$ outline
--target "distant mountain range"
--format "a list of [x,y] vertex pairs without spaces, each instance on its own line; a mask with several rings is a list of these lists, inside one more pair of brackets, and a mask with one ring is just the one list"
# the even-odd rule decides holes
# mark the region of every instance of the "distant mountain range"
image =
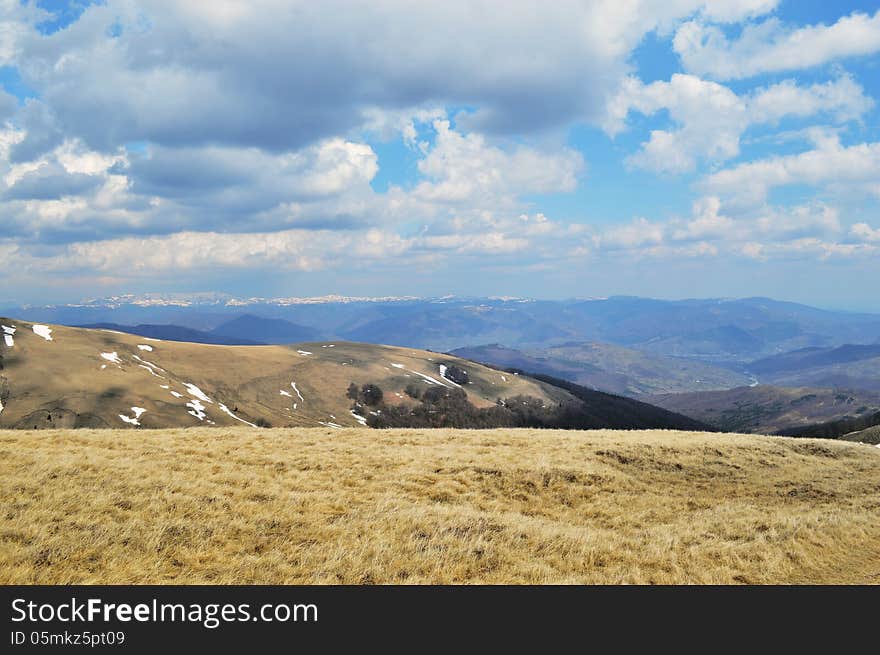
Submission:
[[96,323],[73,326],[86,329],[96,329],[117,332],[170,341],[222,345],[265,345],[265,342],[225,336],[175,325],[153,325],[149,324],[129,325],[122,325],[114,323]]
[[[619,296],[601,299],[556,301],[498,298],[371,299],[355,298],[240,300],[220,296],[207,299],[141,298],[123,297],[74,305],[7,307],[4,313],[47,323],[74,325],[112,323],[123,325],[174,325],[210,333],[244,314],[265,319],[281,319],[329,338],[414,347],[443,351],[495,343],[518,349],[545,348],[569,343],[598,342],[664,356],[686,357],[742,370],[742,364],[803,348],[834,348],[848,344],[880,344],[880,315],[830,311],[763,298],[671,301]],[[239,332],[235,336],[251,341],[270,342],[279,337],[277,327],[268,324]]]
[[244,315],[224,323],[209,331],[197,330],[176,325],[159,325],[141,324],[132,326],[113,323],[99,323],[74,326],[91,329],[103,329],[165,340],[196,343],[223,345],[252,345],[285,344],[316,340],[321,336],[316,330],[291,323],[281,319],[266,319],[250,315]]

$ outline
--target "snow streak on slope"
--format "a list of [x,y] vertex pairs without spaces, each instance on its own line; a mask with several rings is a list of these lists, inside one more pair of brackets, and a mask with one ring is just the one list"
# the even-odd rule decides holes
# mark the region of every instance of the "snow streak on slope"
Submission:
[[219,404],[219,408],[225,413],[236,420],[241,422],[251,427],[257,428],[256,425],[238,417],[223,404]]
[[133,417],[128,417],[124,415],[120,414],[119,417],[121,419],[125,422],[131,424],[135,426],[140,426],[140,420],[141,415],[147,411],[145,408],[137,407],[130,407],[134,415]]
[[191,383],[184,383],[184,385],[191,396],[205,402],[210,403],[212,402],[198,387]]
[[14,345],[14,340],[13,336],[16,332],[16,328],[4,325],[1,325],[4,335],[5,346],[12,348]]
[[47,341],[52,341],[53,339],[51,335],[52,331],[49,327],[45,325],[36,324],[32,326],[32,328],[34,333],[39,336],[43,338]]
[[411,369],[407,369],[412,373],[417,375],[423,378],[430,384],[435,384],[440,386],[449,387],[435,378]]
[[201,403],[198,399],[194,399],[191,401],[186,403],[186,407],[191,409],[187,412],[191,415],[203,422],[206,417],[206,406]]

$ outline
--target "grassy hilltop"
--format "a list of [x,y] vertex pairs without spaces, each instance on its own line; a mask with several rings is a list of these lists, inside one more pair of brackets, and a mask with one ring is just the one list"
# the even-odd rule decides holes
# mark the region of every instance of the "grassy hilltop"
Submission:
[[284,429],[260,430],[241,427],[133,432],[78,430],[0,432],[0,583],[877,583],[880,579],[880,448],[844,442],[666,431],[616,432]]

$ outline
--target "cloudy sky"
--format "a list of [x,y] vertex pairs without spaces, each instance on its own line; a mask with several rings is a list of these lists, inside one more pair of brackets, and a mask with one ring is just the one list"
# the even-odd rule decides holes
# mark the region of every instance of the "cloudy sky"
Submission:
[[290,0],[108,0],[103,3],[0,0],[0,302],[70,301],[119,293],[224,291],[238,296],[381,295],[517,295],[554,298],[634,294],[669,298],[765,295],[826,306],[880,311],[880,13],[877,2],[806,0],[518,0],[322,2]]

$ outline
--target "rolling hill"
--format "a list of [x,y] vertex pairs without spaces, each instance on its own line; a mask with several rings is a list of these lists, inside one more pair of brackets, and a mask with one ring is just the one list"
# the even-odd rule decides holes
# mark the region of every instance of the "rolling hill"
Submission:
[[[662,428],[702,429],[708,427],[692,419],[629,399],[597,393],[587,401],[553,384],[499,371],[455,357],[411,349],[344,342],[304,343],[288,346],[226,346],[154,340],[117,332],[44,325],[0,318],[4,338],[0,350],[0,427],[15,428],[162,428],[204,425],[297,426],[351,427],[372,422],[383,408],[395,410],[398,419],[406,421],[407,408],[429,414],[456,397],[456,410],[486,418],[503,413],[501,425],[518,425],[519,416],[538,421],[537,425],[554,427],[553,414],[565,410],[567,425],[575,411],[573,427]],[[361,405],[348,387],[364,390],[378,388],[383,405],[367,400]],[[451,371],[460,371],[463,378],[454,382]]]
[[[868,391],[849,391],[814,388],[784,388],[765,385],[720,391],[655,395],[642,397],[646,402],[691,416],[724,431],[747,432],[773,434],[783,430],[789,431],[808,425],[869,415],[880,410],[880,393]],[[803,436],[831,436],[817,434]]]
[[841,440],[850,441],[880,446],[880,424],[850,433],[847,433],[840,437]]
[[589,342],[585,343],[570,343],[543,348],[515,349],[496,344],[456,349],[451,354],[475,361],[503,368],[515,368],[530,372],[546,374],[574,382],[580,385],[613,393],[634,396],[646,394],[673,393],[726,389],[749,384],[752,378],[736,371],[690,359],[668,357],[608,344]]
[[786,436],[794,436],[814,438],[835,439],[873,443],[878,443],[877,438],[880,434],[880,410],[856,417],[851,417],[809,425],[803,425],[782,430],[777,433]]

